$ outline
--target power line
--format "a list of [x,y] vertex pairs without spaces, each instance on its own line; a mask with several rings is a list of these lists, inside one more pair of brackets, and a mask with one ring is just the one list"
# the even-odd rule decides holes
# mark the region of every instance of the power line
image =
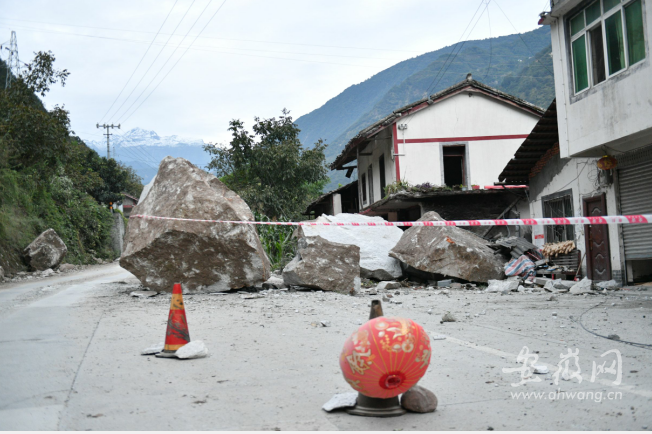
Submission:
[[111,105],[107,110],[105,114],[101,118],[102,121],[113,107],[120,97],[133,77],[135,73],[145,58],[150,49],[157,38],[161,30],[167,21],[172,11],[179,0],[175,0],[175,2],[161,25],[158,30],[145,52],[138,63],[127,81]]
[[197,39],[206,28],[221,9],[223,7],[227,0],[224,0],[217,10],[215,12],[206,23],[199,33],[195,37],[191,43],[177,60],[170,70],[166,74],[163,78],[156,86],[139,105],[136,109],[133,110],[125,120],[129,119],[156,90],[160,85],[167,77],[185,55]]
[[206,5],[192,25],[177,46],[170,55],[164,62],[154,76],[145,87],[137,97],[133,100],[131,104],[120,116],[120,118],[124,117],[138,100],[146,91],[162,71],[168,63],[172,58],[188,35],[192,30],[199,20],[203,15],[210,4],[211,4],[212,0],[209,0]]
[[488,7],[490,2],[490,0],[489,0],[487,4],[487,8],[486,10],[488,18],[489,28],[489,37],[490,49],[489,64],[487,70],[483,79],[483,81],[485,80],[490,70],[492,62],[493,51],[492,40],[491,24],[490,15]]
[[[298,46],[305,46],[325,48],[339,48],[344,49],[367,50],[378,51],[401,52],[419,53],[422,51],[416,50],[400,50],[384,48],[361,47],[345,46],[337,46],[318,44],[296,43],[273,41],[254,40],[231,38],[223,38],[211,36],[204,36],[203,38],[209,39],[230,41],[243,42],[248,42]],[[47,24],[64,26],[117,31],[152,34],[153,32],[138,30],[124,29],[101,27],[66,24],[19,19],[9,18],[0,18],[0,20],[11,21],[22,21],[43,24]],[[160,35],[166,35],[168,34],[162,33]]]
[[536,62],[539,62],[546,69],[547,69],[550,74],[554,74],[553,73],[546,65],[538,61],[540,60],[536,58],[536,53],[533,52],[527,44],[521,35],[522,34],[518,31],[509,18],[500,6],[497,1],[498,0],[494,0],[494,4],[496,4],[502,13],[517,33],[521,41],[534,57]]
[[192,2],[174,29],[172,33],[163,46],[157,55],[143,75],[123,102],[120,106],[113,114],[111,117],[115,117],[116,115],[128,100],[147,74],[165,48],[172,37],[172,36],[176,31],[185,18],[188,13],[194,4],[196,0],[193,0]]

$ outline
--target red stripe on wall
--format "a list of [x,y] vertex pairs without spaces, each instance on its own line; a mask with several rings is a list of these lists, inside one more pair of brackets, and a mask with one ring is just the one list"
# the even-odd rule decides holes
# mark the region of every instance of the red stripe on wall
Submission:
[[[393,138],[394,154],[398,154],[398,144],[397,125],[396,123],[393,123]],[[398,155],[394,156],[396,175],[396,181],[400,181],[400,168],[399,159]]]
[[[512,139],[524,139],[528,137],[528,134],[522,134],[518,135],[508,135],[486,136],[462,137],[436,138],[405,139],[404,142],[407,143],[421,143],[444,142],[471,141],[503,140]],[[395,137],[395,148],[396,146],[397,140]],[[394,128],[396,131],[396,124],[394,124]]]

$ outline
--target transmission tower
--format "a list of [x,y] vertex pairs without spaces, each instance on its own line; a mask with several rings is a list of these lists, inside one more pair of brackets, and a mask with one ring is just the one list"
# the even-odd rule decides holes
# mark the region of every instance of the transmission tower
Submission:
[[97,123],[95,128],[101,128],[106,129],[106,133],[102,134],[106,136],[107,140],[107,160],[110,159],[110,136],[114,134],[110,133],[109,132],[109,128],[114,129],[112,128],[116,128],[120,129],[120,123],[116,126],[112,124],[111,125],[105,124],[99,125],[101,124]]
[[5,84],[5,89],[7,89],[11,84],[14,74],[17,78],[21,73],[20,66],[20,62],[18,54],[17,40],[16,31],[11,31],[10,47],[2,47],[9,52],[7,63],[7,70]]

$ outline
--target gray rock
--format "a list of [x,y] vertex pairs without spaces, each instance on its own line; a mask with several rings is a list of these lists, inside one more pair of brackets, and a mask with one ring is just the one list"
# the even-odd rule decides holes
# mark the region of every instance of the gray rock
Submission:
[[297,256],[283,269],[283,278],[286,284],[330,291],[334,291],[346,294],[352,294],[360,290],[360,250],[358,246],[338,243],[329,241],[319,236],[307,237],[302,235],[303,226],[297,230],[299,234]]
[[399,282],[391,281],[383,281],[378,284],[376,288],[378,290],[387,290],[398,289],[402,287],[402,286]]
[[448,312],[444,314],[441,319],[441,322],[456,322],[457,320],[454,316],[454,315],[449,312]]
[[[476,282],[486,282],[492,279],[500,279],[504,278],[503,266],[505,261],[496,256],[492,249],[488,247],[488,242],[469,231],[452,226],[434,226],[432,227],[412,227],[403,233],[400,242],[388,253],[393,257],[420,271],[440,274]],[[431,211],[422,216],[418,221],[439,221],[444,220],[435,212]]]
[[134,291],[129,294],[133,297],[146,298],[155,296],[159,293],[156,291]]
[[44,270],[40,273],[41,277],[46,277],[50,276],[55,273],[54,272],[51,268],[47,268],[49,269]]
[[141,355],[151,355],[156,354],[163,351],[164,347],[164,344],[165,343],[161,342],[159,343],[151,346],[141,351]]
[[320,323],[321,326],[324,327],[330,327],[331,325],[331,321],[327,320],[321,320]]
[[254,226],[242,224],[212,223],[134,218],[137,214],[156,216],[210,220],[253,221],[253,214],[245,202],[214,176],[198,168],[183,158],[166,157],[161,163],[155,179],[148,192],[133,209],[130,218],[125,249],[120,261],[121,266],[134,274],[144,286],[153,290],[171,292],[175,283],[181,283],[186,291],[200,290],[209,292],[222,291],[251,286],[259,286],[270,277],[270,265]]
[[401,396],[400,404],[405,409],[413,412],[422,413],[434,412],[438,406],[438,401],[434,393],[420,386],[415,385]]
[[573,294],[577,295],[589,293],[593,293],[592,288],[592,281],[585,277],[585,278],[580,281],[575,283],[570,289],[570,293]]
[[450,287],[452,283],[452,280],[449,279],[447,280],[438,281],[437,284],[438,287]]
[[67,247],[63,241],[53,229],[48,229],[42,233],[31,243],[24,249],[23,253],[32,268],[36,270],[44,270],[58,266],[67,253]]
[[355,406],[357,402],[358,392],[351,392],[345,393],[335,394],[328,402],[323,405],[322,409],[328,412],[335,410],[335,409],[351,407]]
[[3,279],[5,276],[5,272],[3,267],[1,265],[0,268],[0,279]]
[[371,217],[358,214],[341,213],[335,216],[323,215],[316,219],[317,222],[354,223],[375,223],[379,226],[303,226],[303,235],[307,237],[320,236],[329,241],[343,244],[359,246],[360,252],[360,277],[378,280],[391,280],[399,278],[404,274],[397,259],[388,256],[389,251],[397,244],[403,235],[403,231],[395,226],[384,226],[385,220],[381,217]]
[[519,287],[519,281],[515,280],[488,280],[488,286],[485,290],[485,292],[494,293],[494,292],[507,293],[513,291],[517,291]]
[[200,340],[192,341],[178,349],[175,354],[177,358],[182,359],[189,359],[202,358],[208,356],[208,351],[206,345]]
[[608,281],[604,281],[596,282],[595,285],[598,288],[602,290],[604,289],[611,290],[615,290],[620,288],[620,286],[615,280],[612,280]]
[[73,270],[77,267],[75,265],[67,263],[66,263],[59,265],[59,271],[68,271]]
[[286,285],[283,279],[283,278],[277,275],[272,275],[267,281],[263,283],[262,287],[266,289],[283,289],[287,288],[287,283]]

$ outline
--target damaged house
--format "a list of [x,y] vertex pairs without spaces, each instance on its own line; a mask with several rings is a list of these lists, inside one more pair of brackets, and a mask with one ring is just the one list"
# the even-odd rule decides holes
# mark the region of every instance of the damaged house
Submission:
[[[414,102],[395,111],[390,115],[364,129],[351,139],[333,163],[330,169],[347,170],[349,175],[357,168],[357,212],[371,216],[381,216],[389,221],[415,221],[428,211],[434,210],[447,220],[462,219],[505,218],[528,217],[530,212],[524,187],[508,188],[494,185],[501,170],[543,114],[543,110],[527,102],[476,81],[469,74],[465,80],[425,99]],[[512,235],[522,235],[520,227],[490,229],[510,231]],[[471,228],[483,236],[487,236],[487,228]],[[321,201],[328,202],[327,194]]]
[[[516,185],[530,185],[530,213],[533,218],[552,217],[652,214],[652,191],[649,178],[652,173],[652,70],[650,64],[650,29],[652,25],[652,2],[640,0],[599,0],[595,1],[554,0],[550,13],[542,14],[540,23],[550,25],[551,31],[556,99],[501,173],[500,182]],[[540,246],[545,243],[573,241],[585,275],[594,280],[615,280],[622,284],[651,280],[652,276],[652,225],[576,225],[564,226],[533,227],[534,243]]]

